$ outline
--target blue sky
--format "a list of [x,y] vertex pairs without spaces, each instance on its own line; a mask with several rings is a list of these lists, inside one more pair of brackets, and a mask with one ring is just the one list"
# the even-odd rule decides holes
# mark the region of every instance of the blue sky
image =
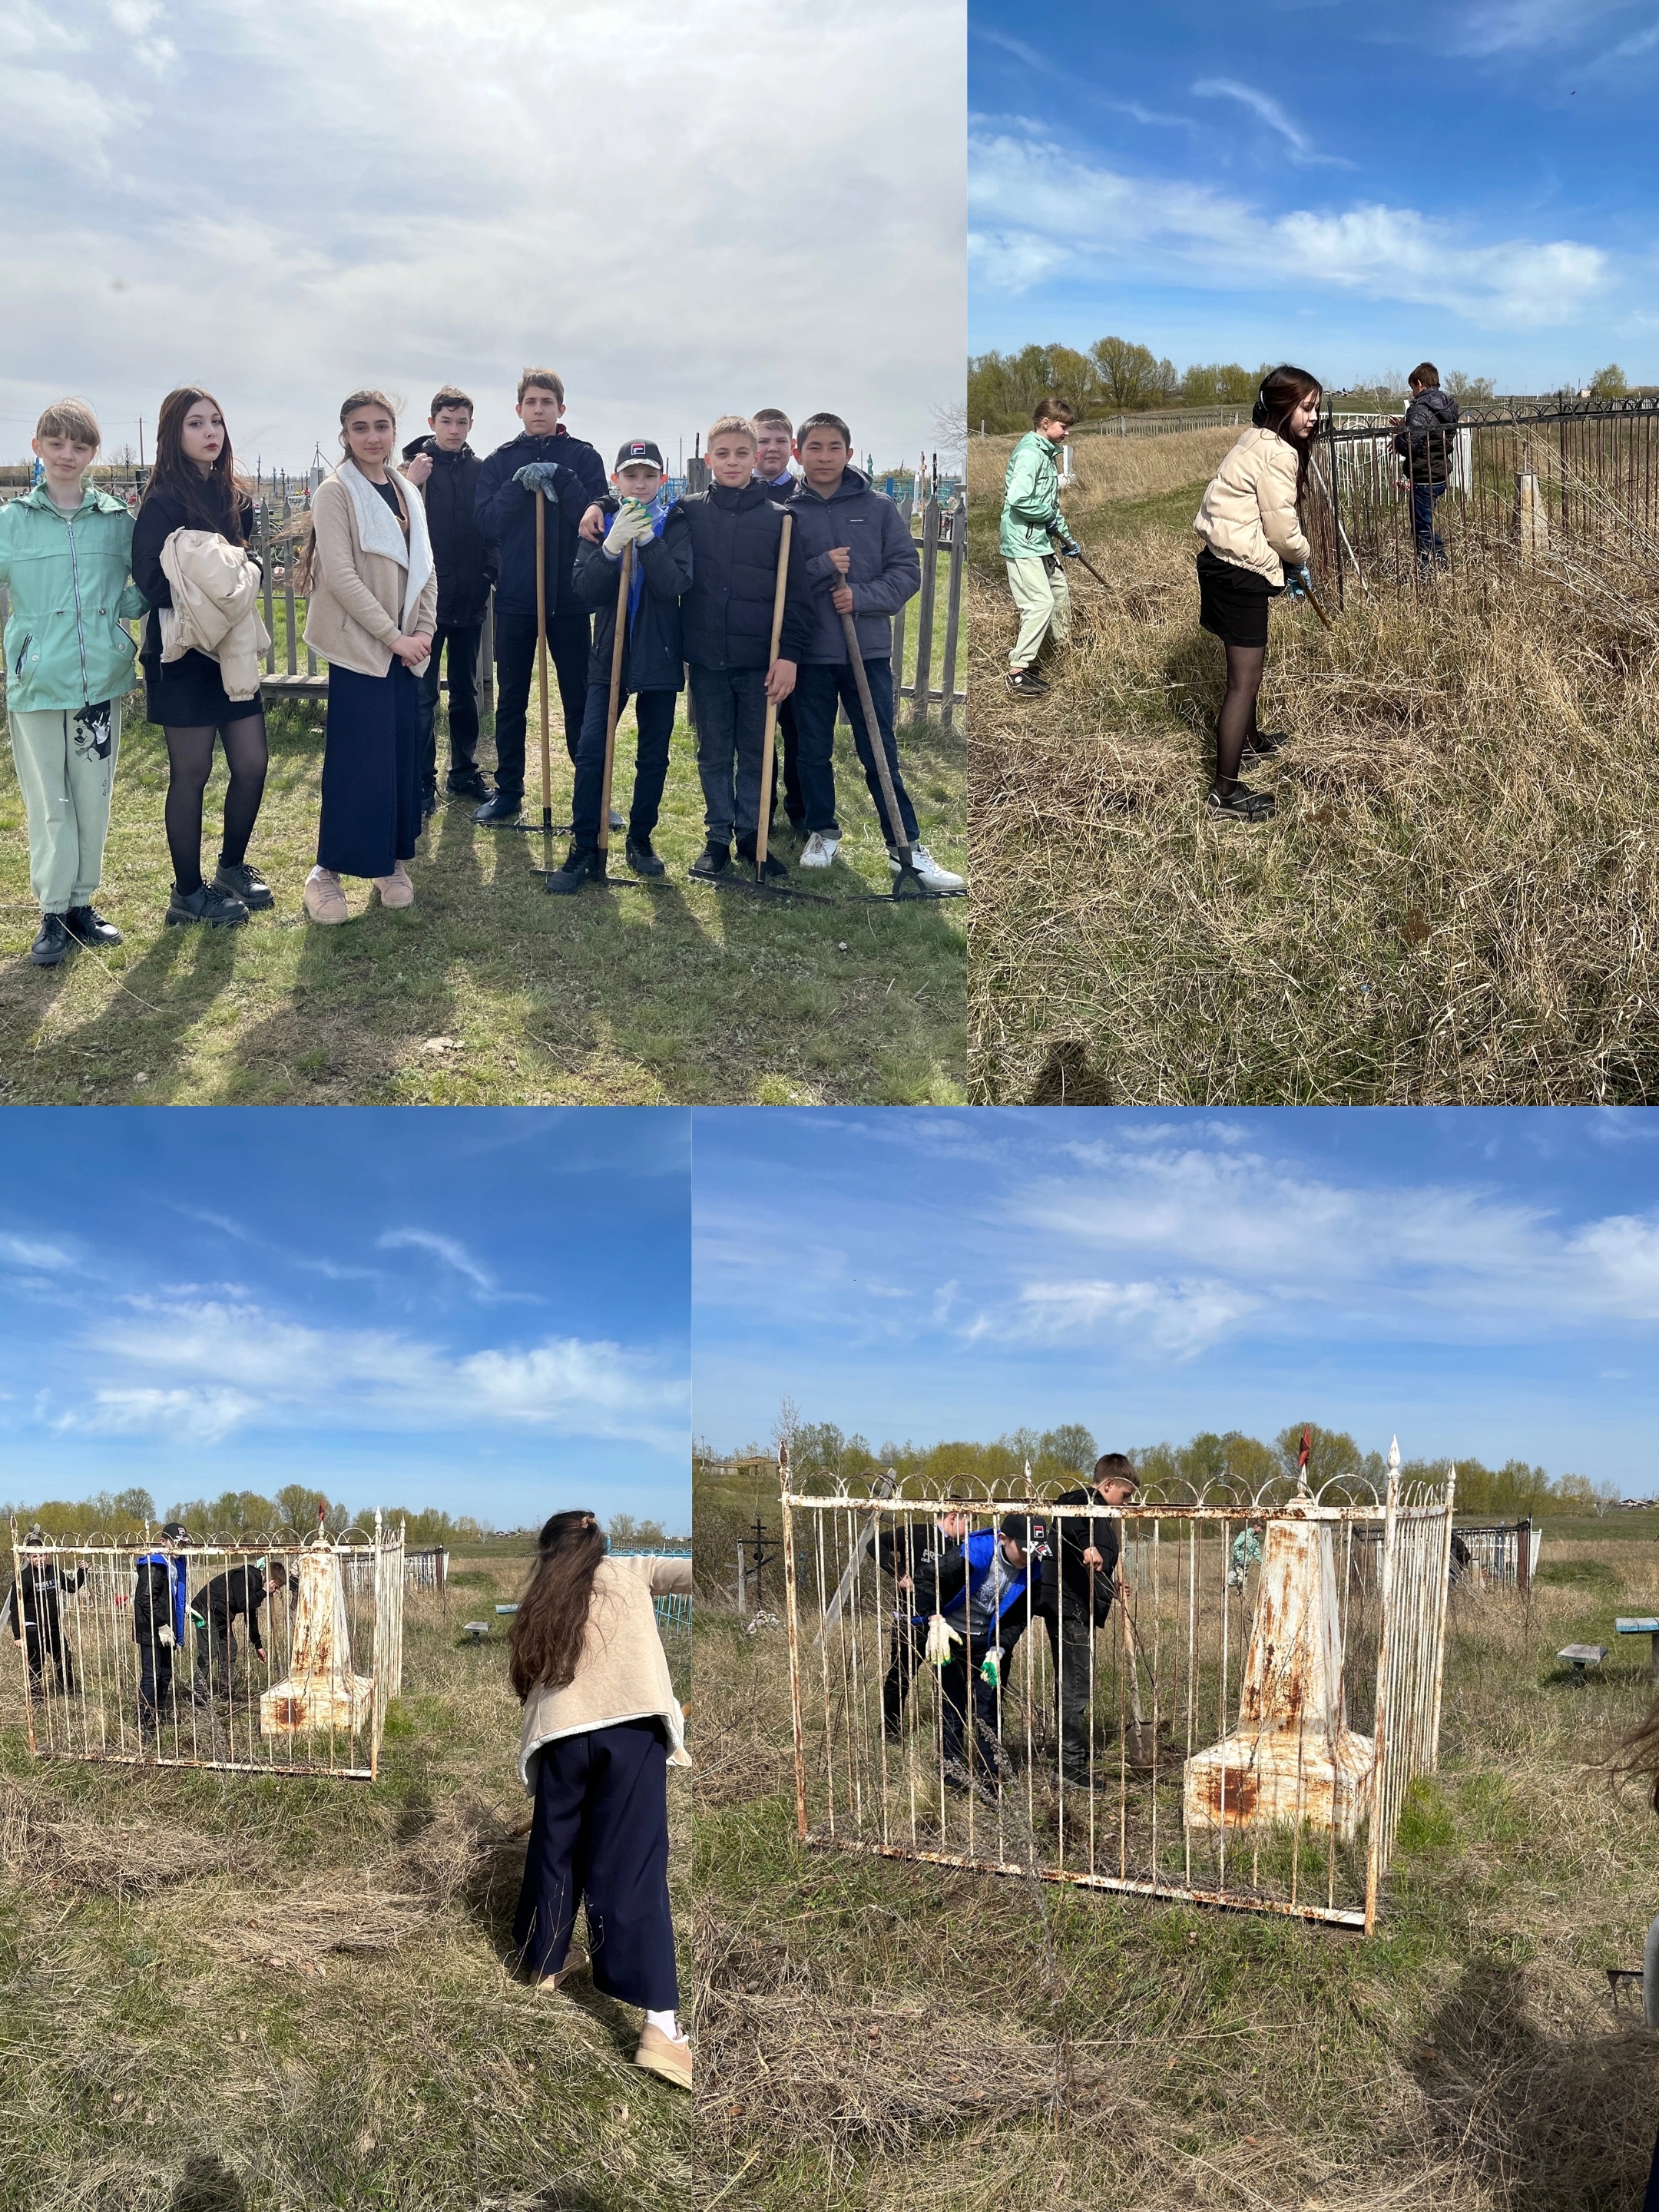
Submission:
[[1498,1464],[1512,1455],[1647,1495],[1659,1489],[1659,1118],[1638,1109],[1268,1109],[1222,1114],[1115,1109],[885,1112],[700,1110],[696,1120],[694,1419],[697,1432],[724,1448],[767,1436],[781,1397],[866,1439],[927,1443],[1082,1421],[1107,1449],[1235,1429],[1262,1436],[1309,1418],[1384,1451],[1395,1432],[1407,1457],[1462,1453]]
[[1441,0],[1431,8],[1379,9],[1349,0],[1162,0],[1154,7],[1057,5],[1034,15],[1007,0],[969,0],[970,349],[1125,335],[1176,362],[1292,359],[1339,386],[1431,356],[1442,368],[1495,376],[1499,391],[1551,391],[1616,359],[1632,382],[1659,381],[1659,312],[1654,304],[1655,103],[1659,89],[1659,9],[1653,0]]
[[572,429],[608,448],[644,434],[671,449],[732,409],[836,410],[885,462],[939,443],[930,409],[961,397],[963,370],[964,26],[960,0],[491,0],[483,7],[413,0],[5,0],[0,15],[5,118],[0,142],[1,455],[21,456],[42,406],[70,391],[94,402],[112,449],[132,442],[170,386],[196,380],[220,398],[237,453],[303,469],[318,441],[334,456],[339,402],[364,384],[404,398],[411,435],[439,384],[458,381],[477,401],[481,449],[516,431],[512,393],[522,364],[551,365],[567,380]]
[[395,1502],[524,1526],[571,1504],[687,1525],[690,1116],[684,1109],[10,1109],[0,1116],[0,1495],[17,1503],[144,1486],[159,1503],[302,1480],[356,1509]]

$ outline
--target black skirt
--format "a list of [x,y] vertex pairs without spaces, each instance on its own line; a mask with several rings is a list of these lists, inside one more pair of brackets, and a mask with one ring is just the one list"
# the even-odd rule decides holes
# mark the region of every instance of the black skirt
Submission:
[[1263,575],[1218,557],[1206,544],[1196,558],[1200,598],[1200,625],[1227,644],[1244,647],[1266,647],[1268,635],[1268,612],[1271,598],[1282,594],[1283,586],[1272,586]]
[[210,656],[192,649],[173,662],[147,659],[143,662],[146,687],[146,714],[149,721],[165,727],[219,726],[262,713],[262,697],[258,690],[249,700],[230,701],[223,689],[219,662]]

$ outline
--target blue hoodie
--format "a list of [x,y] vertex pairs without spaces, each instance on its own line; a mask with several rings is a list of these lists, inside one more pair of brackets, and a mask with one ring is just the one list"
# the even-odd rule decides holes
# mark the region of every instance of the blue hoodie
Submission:
[[[965,1608],[969,1594],[977,1595],[991,1567],[1000,1535],[994,1528],[971,1533],[965,1544],[967,1571],[962,1588],[943,1603],[939,1610],[945,1616]],[[1041,1583],[1040,1563],[1028,1558],[1024,1565],[1011,1571],[1010,1579],[1003,1589],[996,1617],[1000,1622],[1012,1606],[1023,1600],[1030,1580],[1034,1606]]]

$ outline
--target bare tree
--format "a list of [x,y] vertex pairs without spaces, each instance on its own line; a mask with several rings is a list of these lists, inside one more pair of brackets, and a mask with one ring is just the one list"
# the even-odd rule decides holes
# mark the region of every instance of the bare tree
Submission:
[[935,404],[929,410],[940,459],[952,472],[965,469],[968,431],[967,402],[964,398],[947,404]]
[[799,1404],[787,1394],[780,1399],[778,1412],[771,1426],[770,1437],[775,1448],[787,1446],[787,1456],[792,1466],[795,1463],[797,1441],[804,1425]]

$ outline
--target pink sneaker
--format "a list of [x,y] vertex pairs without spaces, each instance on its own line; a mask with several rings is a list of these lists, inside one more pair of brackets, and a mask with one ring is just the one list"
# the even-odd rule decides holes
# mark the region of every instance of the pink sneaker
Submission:
[[387,908],[405,908],[413,903],[415,894],[414,887],[403,862],[399,860],[390,876],[374,878],[382,906]]
[[313,869],[305,884],[302,898],[305,911],[313,921],[321,924],[341,924],[349,919],[349,910],[339,878],[335,872],[317,866]]

